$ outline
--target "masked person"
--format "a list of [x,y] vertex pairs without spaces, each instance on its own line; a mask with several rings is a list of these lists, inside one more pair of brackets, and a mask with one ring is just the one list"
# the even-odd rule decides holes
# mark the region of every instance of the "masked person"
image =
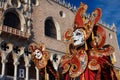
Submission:
[[100,8],[96,8],[91,14],[90,16],[86,17],[85,11],[87,10],[87,5],[81,3],[79,8],[75,16],[74,25],[73,30],[67,30],[64,35],[65,40],[67,40],[67,42],[69,45],[69,52],[68,52],[63,56],[62,56],[60,64],[60,70],[63,76],[62,75],[63,79],[61,80],[117,80],[117,79],[114,72],[110,58],[110,55],[114,52],[114,48],[112,46],[108,45],[104,45],[105,43],[106,35],[104,29],[99,25],[96,23],[98,22],[100,18],[102,13]]
[[47,79],[52,80],[59,80],[59,74],[58,73],[53,66],[52,61],[50,61],[50,57],[49,56],[48,51],[46,51],[45,45],[42,43],[36,43],[34,42],[30,44],[29,43],[28,50],[31,56],[31,60],[34,64],[36,67],[37,68],[39,69],[40,78],[38,79],[43,80],[49,80]]

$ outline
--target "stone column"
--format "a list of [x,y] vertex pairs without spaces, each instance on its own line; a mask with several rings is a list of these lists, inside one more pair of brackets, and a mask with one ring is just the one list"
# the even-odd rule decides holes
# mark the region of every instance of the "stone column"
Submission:
[[7,61],[6,59],[2,59],[2,72],[1,77],[4,78],[5,76],[5,68],[6,66],[5,65]]
[[17,67],[19,63],[20,62],[15,62],[14,65],[14,80],[17,80]]
[[24,67],[26,67],[26,80],[29,80],[29,66],[31,65],[28,64]]
[[39,80],[39,69],[36,67],[35,66],[36,72],[36,80]]

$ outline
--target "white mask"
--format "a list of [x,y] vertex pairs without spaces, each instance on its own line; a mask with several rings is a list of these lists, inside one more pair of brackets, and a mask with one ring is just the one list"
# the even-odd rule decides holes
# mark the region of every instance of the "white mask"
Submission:
[[82,46],[85,42],[85,40],[84,42],[85,36],[82,30],[78,29],[76,29],[73,33],[72,37],[74,42],[74,46],[78,46],[78,45]]
[[36,49],[34,53],[35,57],[35,58],[40,59],[41,59],[42,55],[41,51],[38,49]]

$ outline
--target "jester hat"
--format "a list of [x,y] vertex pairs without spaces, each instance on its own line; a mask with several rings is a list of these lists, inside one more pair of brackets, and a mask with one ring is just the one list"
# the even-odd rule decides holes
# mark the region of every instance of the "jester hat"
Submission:
[[[74,21],[73,31],[76,31],[74,30],[79,29],[83,31],[84,32],[85,40],[87,40],[92,32],[94,25],[98,22],[101,17],[101,15],[102,13],[100,8],[96,8],[89,16],[86,15],[86,11],[88,7],[85,3],[84,5],[81,1],[80,7],[79,7],[77,12],[76,13]],[[70,40],[71,38],[69,37],[72,37],[72,30],[69,29],[65,32],[64,37],[66,40]]]

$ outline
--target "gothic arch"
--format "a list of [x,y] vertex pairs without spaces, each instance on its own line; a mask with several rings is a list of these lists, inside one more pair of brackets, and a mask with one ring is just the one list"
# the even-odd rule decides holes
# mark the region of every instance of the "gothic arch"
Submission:
[[[25,20],[25,19],[22,13],[15,8],[8,8],[4,13],[2,17],[2,24],[5,25],[7,24],[11,25],[15,25],[16,26],[17,25],[18,26],[17,30],[18,29],[22,31],[26,30],[25,29],[25,27],[24,27],[26,23]],[[6,23],[5,21],[7,17],[10,18],[11,18],[13,19],[9,19],[14,21],[17,22],[14,24]],[[11,17],[13,16],[14,18]],[[19,24],[15,24],[17,23],[18,23]]]
[[61,40],[61,35],[59,23],[52,17],[50,16],[46,18],[45,21],[45,35],[50,37],[55,38],[58,40]]
[[6,62],[5,75],[10,76],[14,76],[14,63],[13,65],[14,61],[12,53],[9,53],[6,58],[7,62]]
[[18,66],[17,70],[18,68],[17,73],[17,77],[20,79],[24,79],[25,77],[25,73],[26,71],[25,66],[25,62],[24,55],[21,55],[18,60],[19,63]]
[[[37,76],[36,72],[35,65],[32,61],[30,61],[30,65],[31,65],[29,68],[29,78],[32,79],[36,79],[36,74]],[[34,74],[34,75],[33,76],[33,74]]]

